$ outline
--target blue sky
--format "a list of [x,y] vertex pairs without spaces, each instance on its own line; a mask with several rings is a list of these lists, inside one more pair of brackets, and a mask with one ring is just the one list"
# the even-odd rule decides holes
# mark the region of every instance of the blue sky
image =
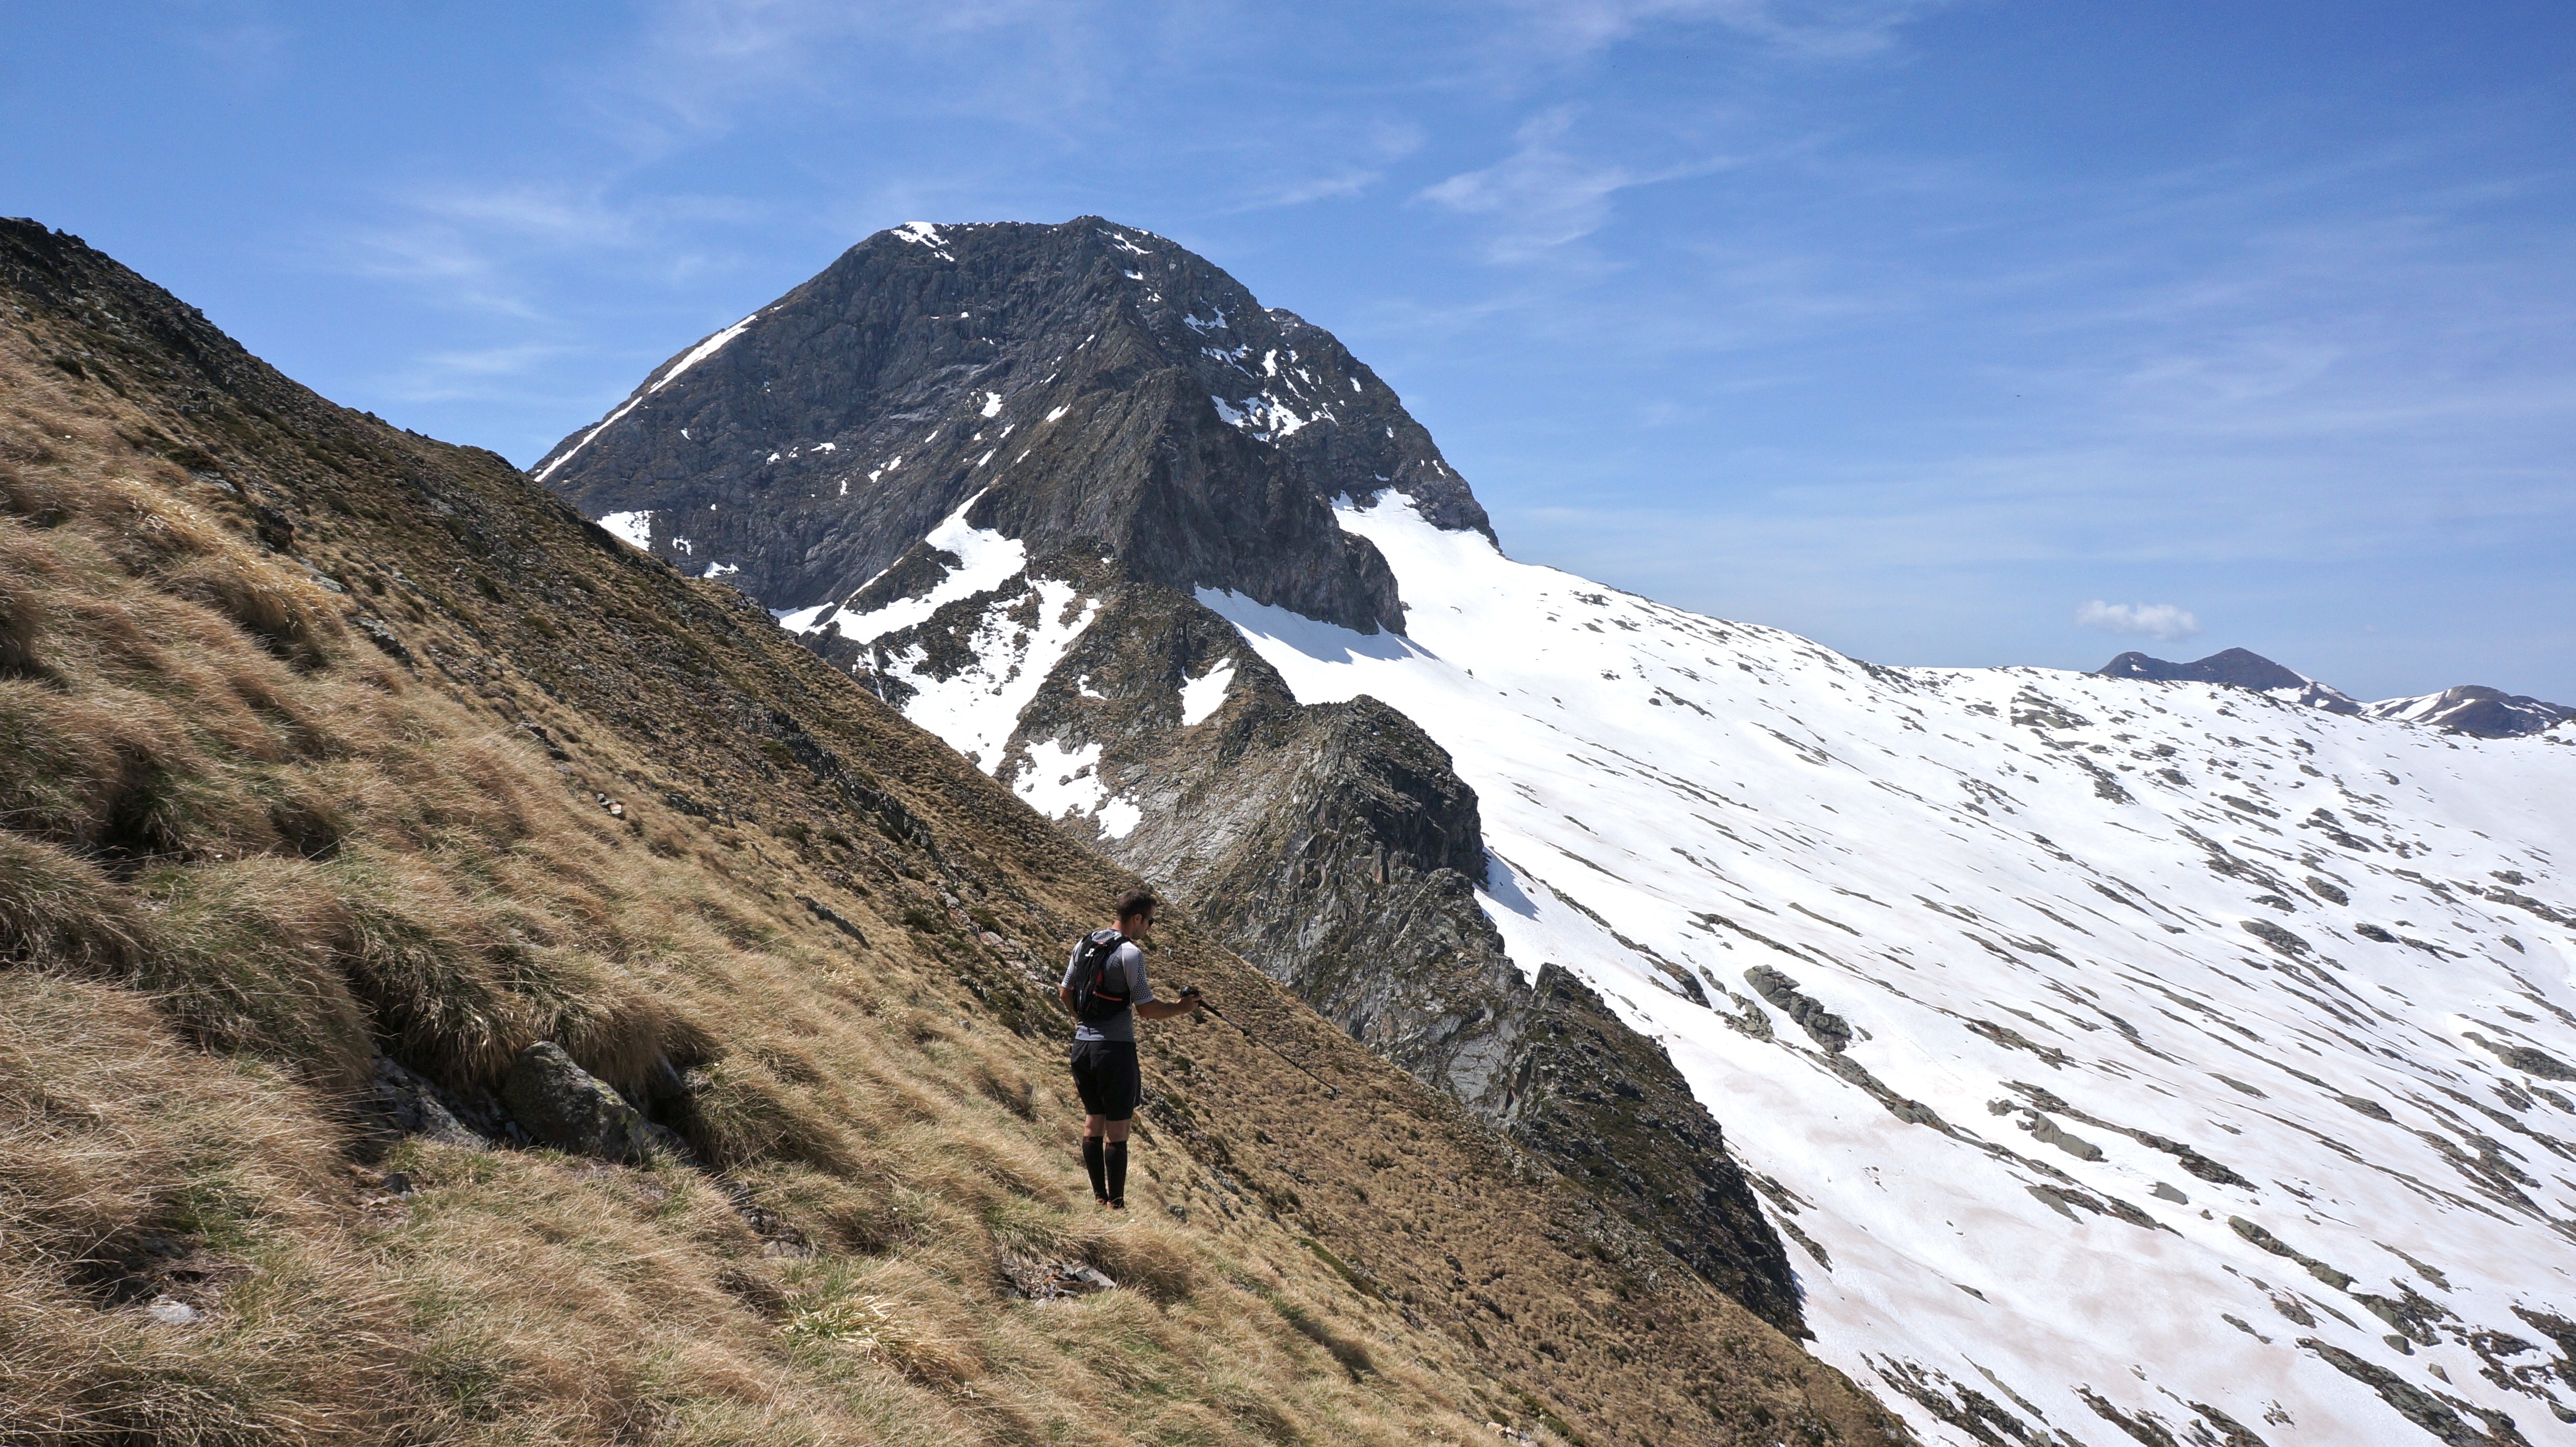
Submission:
[[1058,219],[1093,211],[1176,238],[1342,338],[1396,386],[1492,509],[1507,549],[1696,610],[1787,627],[1885,663],[2097,665],[2125,646],[2181,658],[2242,644],[2368,698],[2476,681],[2576,702],[2576,8],[2553,4],[1936,3],[1932,0],[1532,0],[1491,4],[961,3],[927,6],[728,0],[529,6],[430,0],[360,6],[197,0],[14,8],[0,64],[0,207],[79,233],[200,306],[248,345],[336,400],[525,462],[603,411],[657,361],[793,286],[868,232],[905,220]]

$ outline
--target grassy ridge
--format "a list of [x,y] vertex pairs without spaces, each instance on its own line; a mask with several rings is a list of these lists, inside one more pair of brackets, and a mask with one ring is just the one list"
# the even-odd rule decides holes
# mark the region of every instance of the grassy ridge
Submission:
[[[1402,1442],[1490,1440],[1489,1421],[1590,1441],[1882,1441],[1887,1419],[1849,1384],[1177,921],[1157,974],[1198,980],[1339,1089],[1331,1099],[1227,1030],[1156,1030],[1129,1216],[1095,1215],[1080,1177],[1046,972],[1122,876],[805,653],[727,589],[690,583],[584,524],[495,456],[423,440],[312,398],[149,285],[69,239],[10,222],[0,234],[0,1440],[42,1442]],[[689,1087],[664,1113],[696,1159],[627,1168],[545,1152],[386,1139],[358,1105],[382,1055],[473,1099],[537,1039],[638,1094],[667,1064]],[[1078,1262],[1120,1287],[1041,1303],[1013,1292]]]

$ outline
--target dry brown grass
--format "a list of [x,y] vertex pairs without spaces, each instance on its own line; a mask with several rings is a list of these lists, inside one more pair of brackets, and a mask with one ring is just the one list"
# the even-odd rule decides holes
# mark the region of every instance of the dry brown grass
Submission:
[[[69,301],[0,336],[0,1443],[1461,1443],[1565,1413],[1602,1438],[1867,1439],[1868,1406],[1752,1318],[1690,1284],[1611,1303],[1548,1197],[1446,1105],[1364,1055],[1178,924],[1173,962],[1276,1012],[1279,1038],[1343,1082],[1343,1101],[1321,1106],[1272,1062],[1209,1034],[1152,1061],[1168,1097],[1140,1131],[1127,1217],[1092,1212],[1045,991],[1031,982],[1117,878],[926,737],[882,713],[735,603],[591,540],[505,467],[333,411],[241,360],[182,364]],[[630,1091],[671,1067],[690,1091],[661,1110],[699,1159],[629,1169],[537,1151],[381,1141],[351,1103],[380,1053],[473,1098],[537,1039]],[[1414,1174],[1398,1182],[1326,1152],[1293,1185],[1266,1143],[1318,1108],[1336,1140],[1401,1129]],[[1476,1269],[1504,1258],[1518,1275],[1483,1289],[1543,1326],[1473,1325],[1433,1242],[1445,1232]],[[1120,1289],[1039,1303],[1012,1296],[1008,1266],[1097,1266]],[[174,1325],[147,1310],[164,1296],[200,1313]]]
[[[74,432],[0,486],[11,676],[0,680],[0,904],[0,1158],[0,1440],[273,1442],[1126,1440],[1133,1425],[1172,1440],[1227,1442],[1314,1436],[1276,1382],[1243,1388],[1241,1414],[1165,1405],[1263,1317],[1205,1289],[1204,1245],[1166,1223],[1093,1218],[1056,1124],[1040,1125],[1025,1055],[922,1005],[912,982],[792,930],[722,836],[680,826],[662,852],[570,789],[543,755],[351,641],[320,590],[194,505],[118,476],[84,489],[68,479],[115,470]],[[417,1184],[408,1201],[368,1191],[343,1168],[366,1148],[342,1106],[380,1051],[461,1090],[489,1085],[531,1040],[556,1039],[603,1079],[637,1086],[660,1056],[695,1069],[683,1130],[783,1225],[765,1239],[720,1185],[679,1164],[646,1171],[408,1141],[376,1164]],[[1010,1313],[1002,1309],[1001,1256],[1095,1264],[1132,1289]],[[200,1321],[168,1326],[145,1309],[173,1291],[193,1297]],[[167,1274],[168,1250],[219,1264],[211,1280]]]

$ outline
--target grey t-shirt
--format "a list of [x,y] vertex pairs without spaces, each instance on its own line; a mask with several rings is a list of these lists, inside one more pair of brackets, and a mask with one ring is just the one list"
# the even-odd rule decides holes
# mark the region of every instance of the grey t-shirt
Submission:
[[[1133,1005],[1153,1001],[1146,974],[1143,953],[1133,941],[1121,945],[1113,958],[1112,965],[1123,966],[1131,991],[1131,1007],[1104,1021],[1078,1023],[1074,1037],[1076,1041],[1135,1041]],[[1076,985],[1083,941],[1076,941],[1062,984],[1069,990]]]

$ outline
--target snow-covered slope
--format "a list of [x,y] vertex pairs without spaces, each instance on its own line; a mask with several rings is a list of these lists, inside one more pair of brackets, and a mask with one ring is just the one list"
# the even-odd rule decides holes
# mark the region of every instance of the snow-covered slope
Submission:
[[1482,535],[1431,529],[1396,496],[1341,517],[1390,559],[1409,605],[1408,640],[1362,636],[1218,593],[1203,593],[1308,702],[1372,693],[1423,724],[1481,794],[1492,863],[1486,903],[1525,971],[1551,960],[1578,969],[1671,1050],[1806,1253],[1807,1317],[1828,1360],[1893,1389],[1933,1441],[2117,1437],[2104,1414],[2153,1415],[2188,1440],[2342,1443],[2421,1440],[2399,1409],[2479,1441],[2509,1413],[2535,1441],[2565,1436],[2576,1387],[2550,1360],[2576,1349],[2576,1085],[2576,922],[2548,902],[2576,898],[2576,730],[2505,742],[2456,740],[2219,688],[2030,670],[1885,669],[1785,633],[1702,618],[1503,557]]
[[2576,709],[2479,685],[2454,687],[2437,693],[2367,703],[2243,648],[2232,648],[2186,664],[2154,658],[2135,650],[2121,653],[2096,672],[2103,677],[2226,684],[2265,693],[2282,701],[2332,712],[2430,725],[2448,733],[2492,739],[2541,733],[2576,716]]
[[[2461,740],[2229,688],[2034,670],[1893,669],[1850,660],[1788,633],[1701,618],[1505,557],[1479,532],[1437,530],[1395,493],[1337,516],[1389,559],[1408,602],[1407,635],[1364,635],[1214,590],[1199,593],[1309,704],[1372,694],[1421,723],[1480,794],[1491,862],[1483,900],[1521,970],[1566,965],[1670,1050],[1800,1250],[1807,1319],[1826,1358],[1887,1391],[1930,1441],[2368,1442],[2548,1440],[2576,1410],[2576,1084],[2576,928],[2566,861],[2576,860],[2576,728],[2508,741]],[[996,767],[1008,716],[1091,618],[1062,583],[1043,595],[980,665],[944,679],[893,660],[911,714]],[[1137,809],[1071,756],[1018,771],[1032,801],[1131,828]]]

